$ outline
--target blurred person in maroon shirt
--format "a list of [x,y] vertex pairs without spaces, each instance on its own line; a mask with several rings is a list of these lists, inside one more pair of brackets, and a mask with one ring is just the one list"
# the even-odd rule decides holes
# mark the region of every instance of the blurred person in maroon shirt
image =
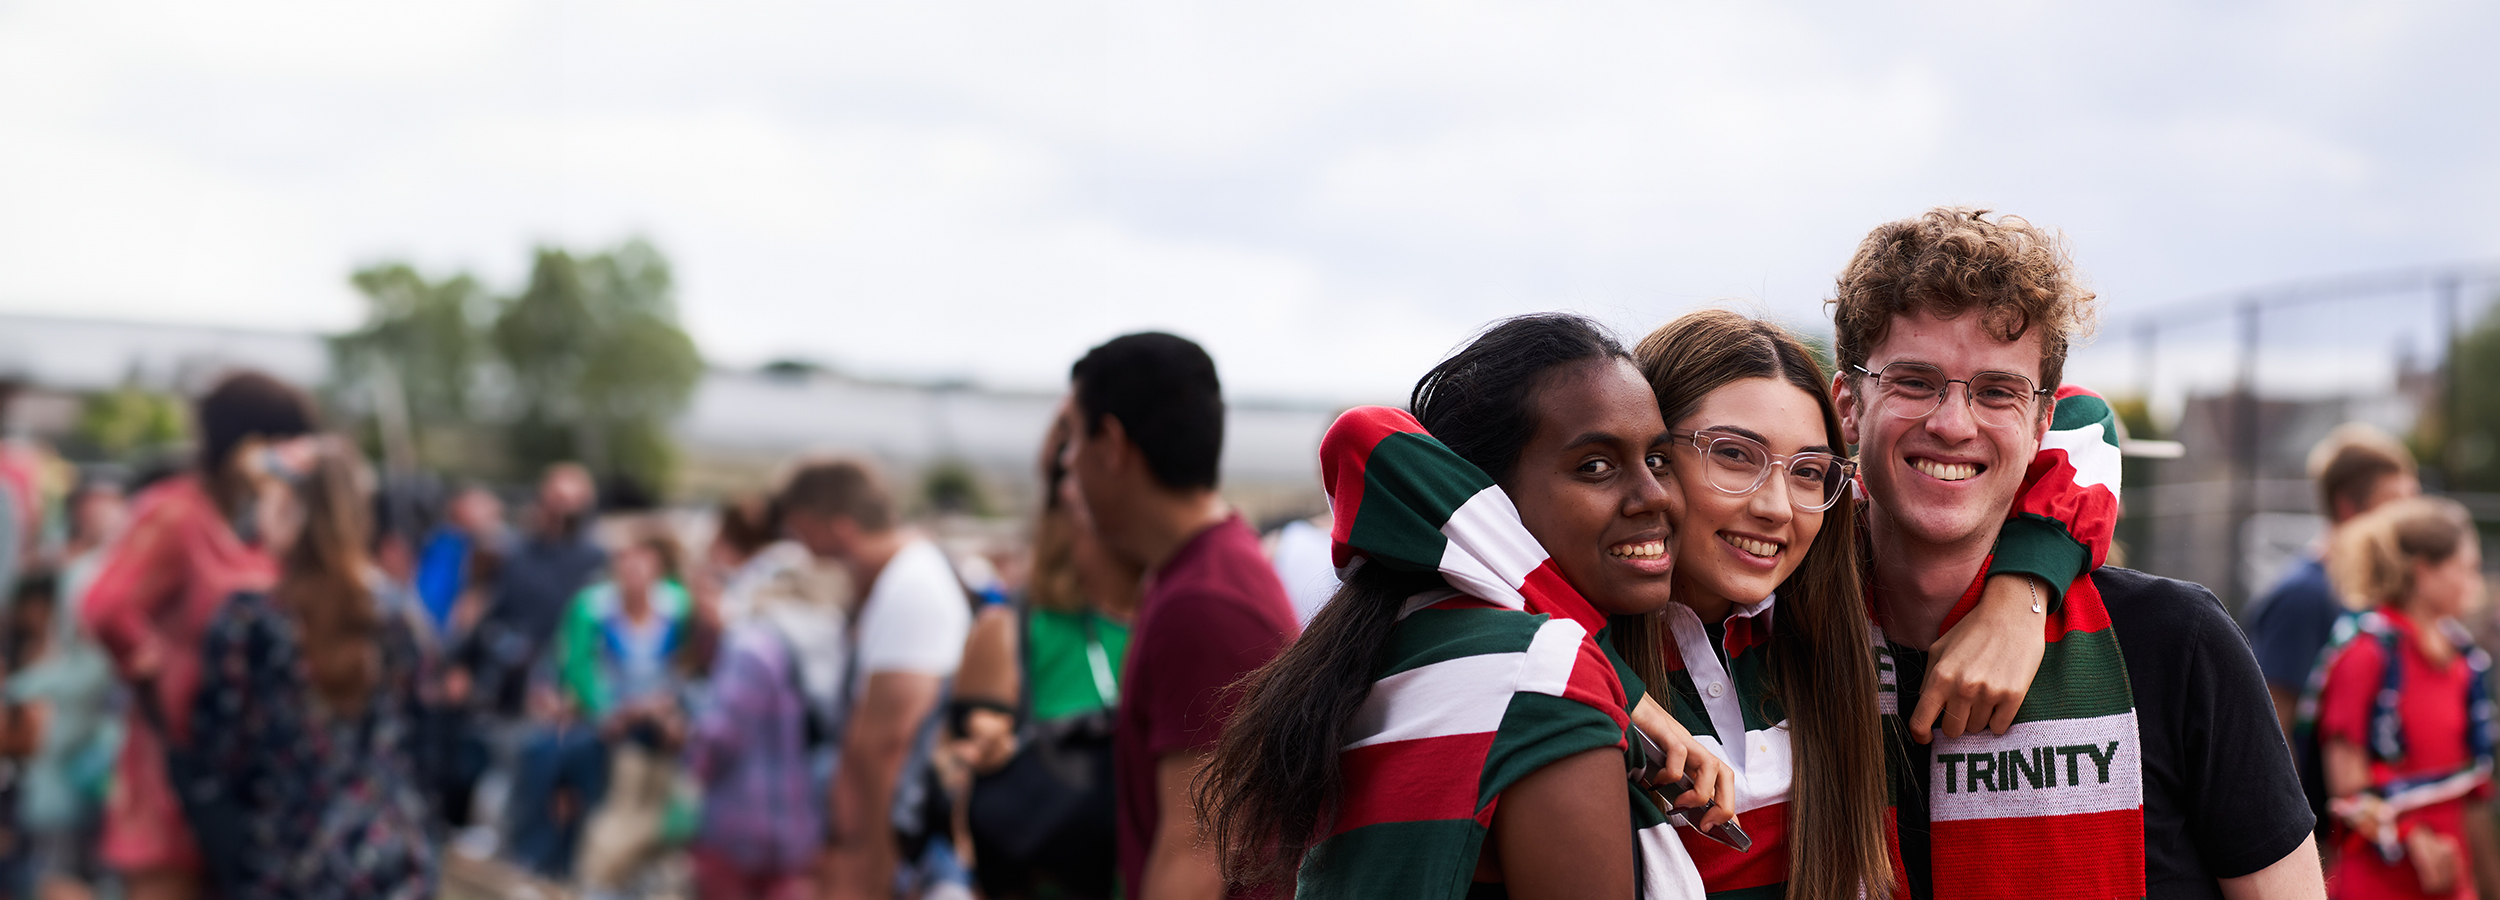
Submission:
[[1224,897],[1218,862],[1190,803],[1191,785],[1211,754],[1235,699],[1225,689],[1278,654],[1299,630],[1286,593],[1260,550],[1257,536],[1216,492],[1225,413],[1214,363],[1196,343],[1163,332],[1125,335],[1090,350],[1073,368],[1067,467],[1084,519],[1107,550],[1147,573],[1124,668],[1114,738],[1118,865],[1126,896],[1138,900]]

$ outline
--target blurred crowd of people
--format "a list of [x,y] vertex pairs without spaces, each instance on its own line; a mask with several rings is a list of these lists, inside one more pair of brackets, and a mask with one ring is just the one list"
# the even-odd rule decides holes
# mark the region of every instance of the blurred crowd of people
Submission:
[[[1223,714],[1207,698],[1275,655],[1298,621],[1256,533],[1214,493],[1223,408],[1212,362],[1194,343],[1161,334],[1107,343],[1078,365],[1067,407],[1037,451],[1042,490],[1027,541],[940,540],[911,523],[876,463],[848,458],[794,460],[772,491],[696,508],[604,512],[593,472],[560,463],[517,499],[482,484],[412,491],[323,424],[305,392],[256,372],[230,373],[196,401],[196,454],[187,467],[144,475],[68,464],[19,441],[0,464],[0,583],[12,584],[5,654],[8,704],[0,754],[16,760],[14,840],[0,841],[0,897],[432,897],[450,857],[494,861],[594,897],[1115,897],[1118,882],[1217,878],[1190,829],[1185,783]],[[1191,603],[1157,613],[1156,592],[1208,591],[1234,602]],[[1183,764],[1115,767],[1121,741]],[[1152,690],[1122,694],[1139,666],[1156,668]],[[1121,846],[1158,862],[1118,872]]]
[[[299,388],[251,371],[228,374],[197,399],[189,464],[149,475],[64,464],[29,442],[0,443],[1,759],[0,897],[432,898],[453,861],[520,871],[587,896],[875,900],[1321,896],[1998,896],[2025,889],[2078,895],[2321,896],[2360,897],[2469,896],[2492,875],[2490,674],[2479,533],[2462,505],[2423,494],[2403,445],[2361,426],[2337,430],[2311,460],[2328,533],[2238,629],[2202,587],[2105,565],[2118,512],[2116,417],[2097,394],[2060,382],[2068,331],[2091,317],[2060,244],[2017,218],[1943,207],[1870,234],[1835,300],[1837,376],[1782,326],[1718,309],[1678,316],[1629,351],[1589,320],[1552,313],[1500,321],[1422,377],[1409,410],[1358,407],[1339,419],[1320,448],[1333,514],[1258,531],[1217,492],[1226,408],[1213,359],[1184,337],[1131,333],[1088,350],[1040,447],[1030,528],[1004,545],[954,539],[913,521],[877,464],[857,457],[793,459],[769,490],[697,508],[611,510],[586,467],[553,465],[525,497],[474,484],[433,491],[372,467]],[[2051,842],[2067,857],[2044,870],[1996,864]]]

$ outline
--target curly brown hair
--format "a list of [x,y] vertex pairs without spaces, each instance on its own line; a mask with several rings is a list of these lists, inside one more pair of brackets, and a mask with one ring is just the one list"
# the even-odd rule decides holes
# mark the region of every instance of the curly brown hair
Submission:
[[2042,343],[2041,387],[2053,389],[2061,383],[2063,366],[2073,341],[2088,335],[2095,321],[2096,295],[2081,284],[2061,236],[2038,228],[2019,216],[1963,207],[1936,207],[1916,217],[1880,225],[1865,238],[1838,279],[1832,306],[1835,329],[1835,356],[1841,373],[1854,378],[1873,348],[1885,339],[1896,317],[1922,312],[1947,320],[1977,309],[1989,334],[2015,342],[2036,327]]

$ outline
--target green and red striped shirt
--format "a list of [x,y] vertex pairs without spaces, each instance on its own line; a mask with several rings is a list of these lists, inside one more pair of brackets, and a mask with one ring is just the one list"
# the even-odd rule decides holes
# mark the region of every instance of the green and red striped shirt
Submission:
[[[1501,896],[1501,886],[1473,882],[1476,863],[1503,792],[1525,775],[1575,753],[1625,746],[1630,710],[1644,688],[1606,640],[1608,621],[1560,576],[1507,497],[1481,470],[1452,453],[1403,411],[1369,406],[1344,413],[1323,440],[1320,462],[1336,516],[1333,535],[1338,563],[1437,573],[1452,588],[1419,594],[1405,603],[1365,704],[1348,726],[1337,815],[1329,834],[1304,855],[1296,895],[1308,898],[1449,898]],[[1630,828],[1636,835],[1636,885],[1649,898],[1701,897],[1701,881],[1664,817],[1626,781]]]

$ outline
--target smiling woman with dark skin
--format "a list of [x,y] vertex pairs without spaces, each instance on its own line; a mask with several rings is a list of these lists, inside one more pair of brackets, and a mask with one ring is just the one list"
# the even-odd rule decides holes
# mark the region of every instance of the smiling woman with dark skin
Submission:
[[[1351,476],[1332,450],[1349,421],[1393,411],[1356,409],[1341,420],[1322,452],[1330,476],[1374,486],[1358,497],[1333,480],[1341,551],[1365,560],[1284,655],[1252,677],[1200,790],[1200,805],[1234,884],[1274,883],[1297,875],[1304,896],[1625,898],[1662,877],[1646,837],[1636,838],[1622,739],[1629,700],[1644,696],[1603,640],[1608,617],[1651,614],[1671,603],[1675,507],[1680,499],[1668,477],[1670,438],[1652,392],[1623,349],[1588,320],[1543,314],[1500,322],[1423,377],[1410,404],[1446,472],[1371,446]],[[1439,527],[1459,554],[1472,509],[1517,516],[1504,527],[1539,546],[1569,597],[1543,613],[1452,590],[1459,583],[1367,554],[1365,530],[1392,484],[1426,481],[1460,470],[1494,482]],[[1679,800],[1695,803],[1724,783],[1724,772],[1686,735],[1668,735],[1674,753],[1689,750],[1702,788]],[[1523,688],[1528,668],[1551,663],[1557,633],[1580,649],[1561,656],[1571,687]],[[1446,808],[1420,799],[1451,783],[1464,789]],[[1611,711],[1588,696],[1612,689]],[[1675,878],[1690,873],[1677,853]],[[1529,662],[1497,661],[1508,652]]]
[[[1662,484],[1668,438],[1645,382],[1627,360],[1608,358],[1570,364],[1546,373],[1535,393],[1540,423],[1508,477],[1499,480],[1528,529],[1547,550],[1566,578],[1603,612],[1616,615],[1649,613],[1671,601],[1673,560],[1668,551],[1671,490]],[[1633,847],[1620,751],[1601,747],[1582,752],[1545,767],[1513,784],[1495,813],[1490,839],[1496,853],[1479,857],[1477,881],[1504,882],[1514,897],[1630,897]]]

